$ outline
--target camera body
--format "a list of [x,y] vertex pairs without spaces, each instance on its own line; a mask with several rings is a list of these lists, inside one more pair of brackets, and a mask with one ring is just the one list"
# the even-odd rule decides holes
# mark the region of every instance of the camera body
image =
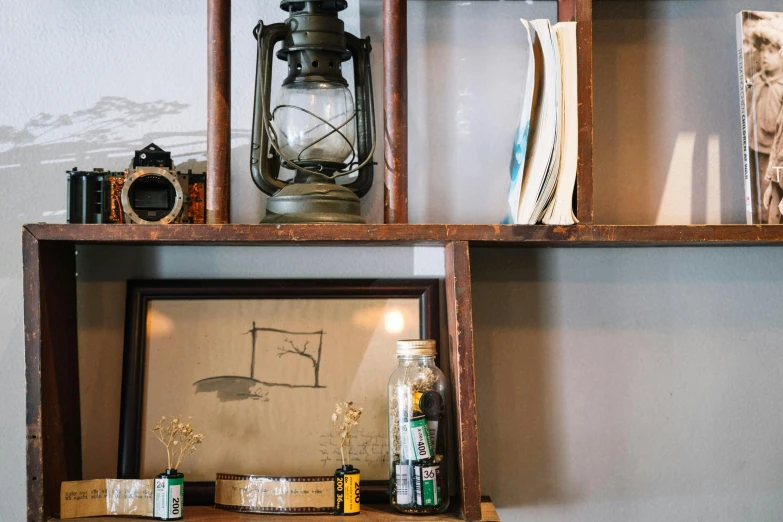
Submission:
[[99,168],[89,171],[80,171],[76,168],[68,172],[68,200],[67,223],[117,223],[136,224],[205,223],[206,174],[182,173],[174,171],[170,152],[164,151],[153,143],[136,152],[129,168],[123,172],[106,172]]

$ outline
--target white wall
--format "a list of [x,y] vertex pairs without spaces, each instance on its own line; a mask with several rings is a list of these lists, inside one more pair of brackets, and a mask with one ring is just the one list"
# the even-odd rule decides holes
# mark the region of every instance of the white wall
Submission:
[[[475,254],[477,370],[484,493],[493,496],[505,520],[772,520],[780,511],[780,359],[778,353],[776,249],[696,249],[479,251]],[[175,151],[178,161],[203,161],[206,112],[206,16],[204,2],[6,0],[0,6],[0,238],[0,423],[0,522],[14,522],[25,517],[24,378],[20,226],[26,222],[64,222],[65,169],[74,166],[122,169],[133,149],[154,141]],[[728,0],[609,2],[596,4],[596,215],[603,222],[706,221],[710,215],[724,222],[742,221],[733,15],[739,3]],[[506,177],[505,127],[513,124],[517,108],[501,102],[516,89],[513,78],[491,73],[513,48],[515,17],[554,16],[553,2],[411,2],[411,41],[411,215],[418,220],[444,220],[493,221],[492,208],[476,204],[502,193]],[[280,16],[273,0],[234,1],[232,220],[257,222],[264,202],[246,172],[255,46],[250,32],[257,19]],[[379,0],[362,0],[359,21],[355,2],[347,17],[350,30],[373,35],[375,85],[381,81]],[[317,273],[299,251],[273,250],[270,268],[322,276],[343,275],[348,264],[335,260]],[[169,263],[183,255],[175,248],[147,257],[159,276],[171,275]],[[370,221],[381,219],[380,182],[364,203]],[[362,264],[383,266],[385,252],[363,252]],[[694,133],[692,161],[689,147],[675,147],[681,133]],[[742,8],[779,9],[776,3],[748,0]],[[405,270],[416,270],[410,250],[396,259]],[[208,256],[210,273],[220,273],[222,253]],[[707,191],[707,179],[717,179],[721,194]],[[501,48],[503,56],[482,55],[479,50]],[[473,17],[479,20],[478,34],[468,32]]]

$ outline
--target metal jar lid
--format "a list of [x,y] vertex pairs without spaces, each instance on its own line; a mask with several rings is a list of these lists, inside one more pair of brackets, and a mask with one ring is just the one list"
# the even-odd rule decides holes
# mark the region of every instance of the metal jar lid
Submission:
[[421,340],[398,340],[396,346],[396,355],[436,355],[436,341],[431,339],[425,339]]

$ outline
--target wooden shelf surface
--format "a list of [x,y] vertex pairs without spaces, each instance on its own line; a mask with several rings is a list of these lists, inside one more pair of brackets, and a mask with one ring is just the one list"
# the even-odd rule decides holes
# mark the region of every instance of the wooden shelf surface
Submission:
[[39,241],[59,241],[83,244],[145,244],[149,245],[186,244],[221,245],[298,244],[327,244],[342,243],[375,245],[386,244],[442,244],[452,241],[467,241],[476,246],[551,246],[555,247],[582,246],[594,247],[602,246],[735,245],[760,245],[783,244],[783,225],[685,225],[665,226],[643,225],[581,225],[565,226],[401,224],[336,225],[332,224],[284,225],[126,225],[28,224],[23,228]]
[[[323,522],[341,520],[333,515],[290,515],[234,513],[204,506],[185,506],[183,521],[188,522],[286,522],[308,520]],[[425,517],[401,514],[394,511],[387,505],[366,505],[361,506],[361,514],[349,517],[352,522],[399,522],[428,520],[436,522],[455,521],[460,520],[459,516],[451,511],[444,514]],[[491,500],[484,500],[481,505],[482,513],[482,522],[499,522],[499,518]],[[131,518],[119,518],[115,516],[107,516],[103,517],[80,518],[68,520],[80,522],[116,522],[120,520],[134,520]],[[147,520],[137,517],[135,520]],[[60,519],[54,517],[55,521]]]

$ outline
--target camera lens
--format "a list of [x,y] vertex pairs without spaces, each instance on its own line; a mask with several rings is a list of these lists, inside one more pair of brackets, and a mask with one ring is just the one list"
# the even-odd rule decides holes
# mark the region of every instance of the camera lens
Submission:
[[154,175],[148,175],[136,179],[131,186],[128,195],[129,202],[134,212],[140,217],[148,221],[158,221],[162,219],[170,213],[174,207],[175,203],[176,193],[174,186],[170,181],[160,176]]

